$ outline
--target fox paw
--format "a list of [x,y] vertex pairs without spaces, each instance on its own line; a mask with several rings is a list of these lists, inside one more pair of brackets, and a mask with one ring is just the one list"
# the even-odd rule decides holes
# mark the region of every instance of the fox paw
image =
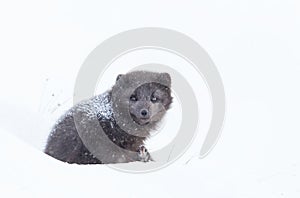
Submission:
[[138,152],[138,160],[144,162],[146,162],[153,161],[151,157],[149,152],[147,151],[146,147],[142,145],[143,146],[140,146],[137,152]]

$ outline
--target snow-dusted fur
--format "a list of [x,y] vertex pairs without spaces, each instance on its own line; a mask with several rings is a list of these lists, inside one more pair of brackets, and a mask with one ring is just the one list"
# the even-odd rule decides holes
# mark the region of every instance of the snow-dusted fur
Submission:
[[[151,159],[150,155],[143,145],[146,137],[135,136],[127,133],[119,127],[115,120],[112,105],[111,90],[102,94],[81,102],[70,109],[56,122],[48,138],[47,144],[45,149],[45,153],[55,158],[64,162],[82,164],[120,163],[136,161],[147,161]],[[88,139],[93,140],[93,136],[100,131],[99,126],[103,129],[105,136],[119,148],[131,151],[131,154],[125,152],[121,154],[119,149],[104,149],[97,152],[107,152],[100,156],[105,156],[102,161],[93,155],[83,142],[79,134],[78,129],[87,132]],[[168,109],[172,99],[170,95],[170,89],[168,89],[165,108]],[[155,125],[150,124],[143,127],[143,132],[149,134]],[[151,88],[162,89],[161,85],[152,84]],[[150,89],[146,86],[141,88],[141,93],[145,94],[145,89]],[[148,90],[149,94],[154,90]],[[158,122],[159,120],[154,121]]]

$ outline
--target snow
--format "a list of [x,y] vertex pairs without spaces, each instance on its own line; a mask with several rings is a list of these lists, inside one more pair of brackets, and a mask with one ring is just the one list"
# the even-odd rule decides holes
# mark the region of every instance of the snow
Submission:
[[[289,163],[284,167],[279,168],[285,163],[273,164],[266,161],[262,161],[252,162],[257,157],[251,157],[247,160],[240,158],[234,153],[226,153],[231,149],[224,144],[221,144],[218,149],[205,159],[199,159],[195,156],[189,161],[185,158],[176,162],[168,167],[155,172],[143,174],[136,174],[120,172],[105,165],[91,165],[85,166],[65,164],[48,156],[5,130],[0,130],[1,139],[0,142],[1,167],[0,172],[0,197],[71,197],[109,197],[173,197],[220,197],[224,198],[245,197],[280,197],[285,196],[291,198],[300,196],[299,181],[300,166],[296,159],[291,168]],[[267,163],[260,166],[256,166],[261,162]],[[224,138],[224,142],[227,142],[228,138]]]
[[[191,1],[187,2],[161,1],[142,2],[135,0],[132,5],[127,1],[96,1],[88,3],[81,1],[42,1],[32,0],[24,1],[1,1],[0,12],[1,31],[0,44],[1,59],[0,86],[1,93],[0,104],[0,197],[50,197],[123,197],[173,197],[236,198],[300,198],[300,167],[299,86],[300,16],[298,0],[282,1],[265,0],[241,1]],[[205,159],[197,159],[205,133],[200,133],[198,138],[180,159],[164,169],[144,174],[133,174],[121,172],[104,165],[79,166],[62,163],[42,153],[43,146],[53,124],[61,114],[71,107],[74,84],[80,66],[92,49],[108,37],[129,29],[150,26],[163,27],[176,30],[188,35],[206,49],[215,63],[223,79],[226,93],[227,110],[225,125],[220,139],[213,151]],[[99,86],[100,94],[112,85],[117,74],[126,73],[131,66],[155,62],[170,65],[180,65],[179,70],[200,89],[201,82],[196,83],[197,76],[173,56],[163,53],[143,52],[123,59],[119,59],[107,69],[108,75],[104,75]],[[201,118],[202,123],[208,122],[206,113]],[[181,122],[172,118],[173,125]],[[201,95],[201,101],[206,96]],[[201,112],[206,112],[202,106]]]
[[111,103],[109,99],[109,95],[108,90],[107,92],[100,94],[97,95],[92,98],[81,102],[69,111],[70,114],[73,114],[75,109],[79,109],[80,111],[87,112],[87,116],[89,116],[92,118],[96,118],[96,117],[107,120],[114,120],[113,115],[113,111]]

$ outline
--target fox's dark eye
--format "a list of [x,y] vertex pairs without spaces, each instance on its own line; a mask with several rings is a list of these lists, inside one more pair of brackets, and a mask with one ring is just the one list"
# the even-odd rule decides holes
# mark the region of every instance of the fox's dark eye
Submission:
[[130,98],[131,101],[137,101],[137,99],[135,95],[131,95]]
[[152,96],[151,99],[152,102],[155,102],[159,99],[156,97]]

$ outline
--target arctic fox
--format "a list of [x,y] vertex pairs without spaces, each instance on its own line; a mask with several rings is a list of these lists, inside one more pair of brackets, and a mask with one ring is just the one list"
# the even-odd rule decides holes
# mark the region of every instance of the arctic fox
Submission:
[[[61,161],[69,163],[86,164],[98,164],[121,163],[137,161],[141,161],[145,162],[153,160],[144,145],[145,140],[150,136],[150,132],[154,129],[170,107],[172,102],[171,91],[171,76],[167,73],[160,73],[144,71],[135,71],[122,75],[118,75],[115,85],[109,90],[104,93],[87,100],[81,102],[70,109],[60,118],[54,126],[48,138],[45,153]],[[118,114],[114,111],[113,100],[113,90],[118,90],[115,86],[122,86],[122,91],[126,91],[130,85],[135,83],[139,79],[146,79],[150,76],[152,78],[151,82],[142,83],[129,94],[127,98],[122,98],[128,106],[128,114]],[[122,152],[118,149],[108,148],[91,152],[88,146],[83,140],[79,132],[79,128],[91,140],[96,139],[96,136],[103,131],[107,139],[105,143],[103,139],[92,142],[96,147],[106,144],[108,140],[115,146],[129,152]],[[138,126],[135,130],[135,134],[127,132],[117,121],[118,118],[124,118],[121,116],[129,116],[132,123]],[[159,79],[164,80],[165,84],[161,84]],[[116,110],[122,107],[115,105]]]

